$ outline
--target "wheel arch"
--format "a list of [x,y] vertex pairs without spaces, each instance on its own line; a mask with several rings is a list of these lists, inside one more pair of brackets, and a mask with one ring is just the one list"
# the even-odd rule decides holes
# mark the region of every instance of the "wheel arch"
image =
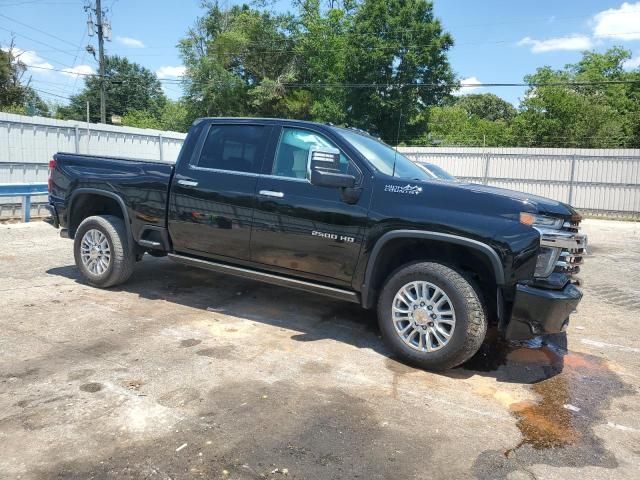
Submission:
[[[377,293],[384,279],[384,275],[395,269],[388,271],[389,257],[397,248],[401,248],[404,244],[413,242],[417,244],[426,243],[433,245],[439,245],[450,246],[471,252],[484,263],[495,281],[496,286],[504,285],[505,281],[503,266],[499,256],[493,248],[485,243],[473,239],[451,234],[437,232],[414,230],[395,230],[383,234],[376,242],[368,259],[361,290],[362,306],[369,309],[375,305]],[[429,255],[425,252],[423,258],[438,259],[437,255]],[[396,267],[402,266],[398,263]]]
[[[113,192],[99,189],[87,188],[80,188],[73,191],[69,201],[68,210],[68,223],[69,237],[74,238],[77,228],[84,219],[92,215],[109,214],[121,217],[124,223],[128,238],[132,239],[132,234],[130,220],[127,208],[122,197]],[[92,200],[102,200],[104,201],[92,205],[88,202]]]

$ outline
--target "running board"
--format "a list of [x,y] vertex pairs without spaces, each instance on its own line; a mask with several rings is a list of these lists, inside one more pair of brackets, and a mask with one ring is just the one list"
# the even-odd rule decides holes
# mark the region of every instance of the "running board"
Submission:
[[360,298],[358,294],[354,292],[324,285],[254,270],[196,258],[170,253],[167,255],[172,260],[182,264],[206,269],[221,273],[228,274],[259,281],[314,293],[342,300],[356,303],[360,303]]

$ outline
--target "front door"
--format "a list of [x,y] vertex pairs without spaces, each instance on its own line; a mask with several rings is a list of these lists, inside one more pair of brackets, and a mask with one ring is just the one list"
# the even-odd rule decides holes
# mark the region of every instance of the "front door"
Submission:
[[[320,281],[350,285],[362,243],[367,221],[368,189],[363,187],[361,196],[355,204],[349,204],[342,198],[340,189],[312,185],[309,181],[307,160],[310,147],[316,146],[335,147],[334,143],[322,134],[311,129],[283,127],[280,133],[274,160],[270,168],[266,165],[258,181],[256,207],[251,245],[251,259],[270,268]],[[341,167],[345,173],[353,174],[361,186],[366,180],[356,164],[341,153]]]
[[255,193],[258,176],[265,156],[272,127],[258,124],[217,124],[213,122],[205,129],[190,161],[184,159],[177,167],[171,188],[169,215],[169,228],[175,251],[206,256],[248,260],[252,222],[255,205]]

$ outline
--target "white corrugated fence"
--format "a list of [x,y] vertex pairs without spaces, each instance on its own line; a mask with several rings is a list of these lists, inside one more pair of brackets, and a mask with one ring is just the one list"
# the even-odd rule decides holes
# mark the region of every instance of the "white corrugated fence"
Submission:
[[586,214],[625,218],[640,219],[640,149],[571,149],[549,148],[475,148],[453,147],[400,147],[399,151],[414,161],[438,165],[459,178],[470,181],[540,195],[571,204]]
[[[186,135],[182,133],[100,124],[88,124],[83,122],[59,120],[42,117],[31,117],[0,112],[0,183],[47,182],[48,163],[54,153],[67,152],[175,161]],[[12,197],[0,198],[0,218],[20,218],[20,199]],[[32,216],[45,215],[46,197],[33,197]]]
[[[589,214],[625,218],[640,219],[640,149],[596,149],[424,147],[400,147],[399,150],[414,161],[436,164],[458,177],[471,181],[540,195],[569,203]],[[46,182],[49,159],[58,151],[175,161],[186,135],[182,133],[59,120],[0,113],[0,183]],[[0,218],[20,218],[20,206],[18,198],[0,198]],[[44,214],[44,198],[34,197],[31,215]]]

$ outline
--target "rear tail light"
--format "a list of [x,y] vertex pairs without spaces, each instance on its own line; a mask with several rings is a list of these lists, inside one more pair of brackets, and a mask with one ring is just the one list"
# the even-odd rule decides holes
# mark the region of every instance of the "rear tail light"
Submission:
[[56,162],[53,158],[49,161],[48,170],[48,192],[50,193],[52,192],[53,180],[52,178],[53,172],[56,166]]

